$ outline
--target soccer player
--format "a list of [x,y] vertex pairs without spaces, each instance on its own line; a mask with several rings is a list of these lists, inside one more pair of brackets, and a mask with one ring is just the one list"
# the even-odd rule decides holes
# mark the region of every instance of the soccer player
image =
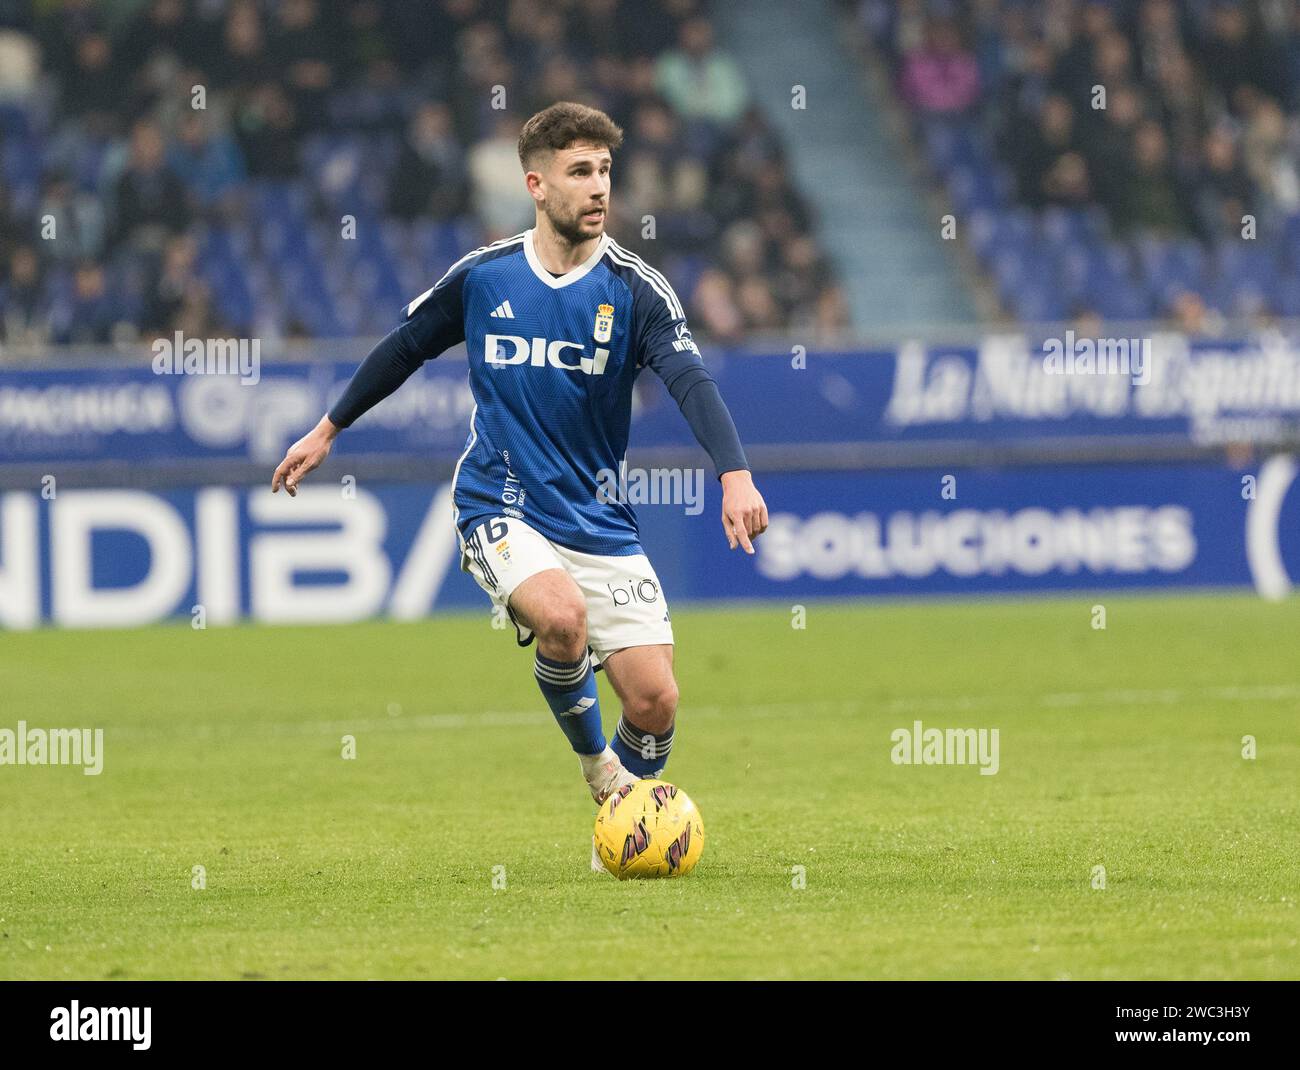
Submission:
[[[475,408],[467,441],[453,478],[454,513],[462,554],[461,565],[513,620],[521,646],[536,640],[534,673],[542,694],[578,757],[590,792],[598,803],[626,783],[661,774],[672,747],[678,692],[673,673],[673,635],[664,594],[642,547],[633,510],[608,494],[608,472],[620,472],[627,444],[634,379],[647,366],[662,379],[717,469],[722,487],[722,522],[730,548],[747,551],[769,523],[766,506],[753,481],[731,418],[692,338],[681,304],[663,275],[613,241],[603,230],[610,202],[612,153],[622,142],[622,130],[602,111],[574,103],[558,103],[529,118],[519,137],[519,155],[537,214],[534,228],[470,252],[405,308],[403,321],[368,354],[338,401],[313,430],[289,448],[271,483],[293,497],[303,478],[325,460],[338,433],[402,384],[423,363],[464,340]],[[605,671],[623,706],[612,742],[604,736],[592,661]]]

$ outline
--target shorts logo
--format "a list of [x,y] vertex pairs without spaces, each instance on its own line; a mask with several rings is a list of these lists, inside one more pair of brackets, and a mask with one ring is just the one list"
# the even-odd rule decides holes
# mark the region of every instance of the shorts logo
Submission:
[[597,343],[609,343],[612,333],[614,306],[607,304],[600,304],[598,308],[595,320],[594,339]]
[[638,581],[629,581],[626,587],[620,586],[616,588],[607,583],[607,589],[615,606],[620,607],[636,602],[646,604],[651,604],[657,601],[659,596],[659,589],[654,580],[646,578]]

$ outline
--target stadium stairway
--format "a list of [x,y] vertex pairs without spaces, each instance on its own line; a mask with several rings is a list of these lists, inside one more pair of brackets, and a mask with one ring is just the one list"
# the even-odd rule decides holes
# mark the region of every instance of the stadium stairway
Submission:
[[[957,260],[939,237],[939,222],[900,162],[901,149],[883,121],[881,102],[873,101],[858,60],[850,52],[834,0],[802,0],[794,13],[788,0],[712,0],[718,44],[731,52],[746,74],[756,102],[777,129],[788,149],[793,177],[817,213],[817,237],[837,266],[855,329],[868,334],[927,326],[977,322],[974,299],[962,280]],[[805,86],[807,110],[792,108],[792,88]],[[791,17],[798,20],[799,33],[790,33]]]

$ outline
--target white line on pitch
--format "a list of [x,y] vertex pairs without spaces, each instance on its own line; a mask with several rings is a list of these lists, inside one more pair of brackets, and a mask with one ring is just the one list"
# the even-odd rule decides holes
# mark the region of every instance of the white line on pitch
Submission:
[[[1052,709],[1175,703],[1209,699],[1233,702],[1291,701],[1300,698],[1300,684],[1242,686],[1184,689],[1115,689],[1025,695],[996,694],[824,702],[683,706],[682,719],[712,719],[724,717],[740,720],[782,717],[850,716],[870,711],[896,715],[923,713],[958,713],[976,710],[1037,706]],[[182,735],[203,739],[254,733],[274,735],[333,735],[342,733],[472,729],[543,726],[552,723],[551,715],[536,709],[463,713],[404,714],[385,717],[362,717],[283,722],[240,721],[215,723],[155,725],[125,725],[108,729],[115,738],[140,738]]]

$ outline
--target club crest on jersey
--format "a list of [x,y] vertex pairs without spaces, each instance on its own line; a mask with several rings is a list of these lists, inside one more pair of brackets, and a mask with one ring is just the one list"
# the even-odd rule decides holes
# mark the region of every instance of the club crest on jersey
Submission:
[[595,318],[594,339],[597,343],[608,343],[611,339],[613,323],[614,307],[609,304],[600,304]]

